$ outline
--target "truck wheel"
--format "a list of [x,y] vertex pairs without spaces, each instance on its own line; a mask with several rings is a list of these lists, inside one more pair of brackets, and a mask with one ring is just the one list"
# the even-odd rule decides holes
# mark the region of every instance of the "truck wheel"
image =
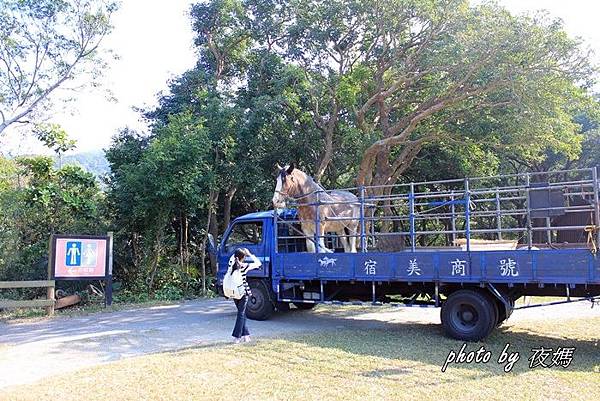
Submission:
[[460,290],[451,294],[442,306],[441,315],[441,319],[444,330],[447,335],[456,339],[467,341],[478,341],[488,336],[497,323],[497,318],[495,312],[494,305],[486,295],[476,291],[470,290]]
[[487,298],[492,308],[492,315],[494,323],[492,329],[499,326],[503,321],[503,319],[500,312],[500,306],[498,301],[493,294],[492,294],[488,292],[483,292],[483,293]]
[[309,310],[313,309],[316,305],[315,303],[308,303],[296,302],[294,303],[293,303],[296,308],[300,310]]
[[514,310],[514,306],[515,300],[511,298],[508,301],[510,305],[510,309],[507,311],[504,305],[502,305],[498,303],[499,313],[498,321],[496,327],[498,327],[504,323],[512,313],[513,308]]
[[275,310],[273,302],[272,302],[267,288],[262,281],[253,280],[248,283],[252,293],[252,295],[249,300],[246,311],[246,316],[251,319],[260,321],[269,319]]

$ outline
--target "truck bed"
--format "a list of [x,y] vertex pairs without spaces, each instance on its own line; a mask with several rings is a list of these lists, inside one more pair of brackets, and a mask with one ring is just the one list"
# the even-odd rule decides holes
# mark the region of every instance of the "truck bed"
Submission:
[[390,253],[377,252],[359,253],[276,253],[273,262],[273,277],[282,280],[318,280],[419,282],[494,283],[527,284],[531,283],[544,284],[600,284],[600,260],[588,249],[565,249],[474,251],[443,251],[438,249],[434,251],[406,251]]

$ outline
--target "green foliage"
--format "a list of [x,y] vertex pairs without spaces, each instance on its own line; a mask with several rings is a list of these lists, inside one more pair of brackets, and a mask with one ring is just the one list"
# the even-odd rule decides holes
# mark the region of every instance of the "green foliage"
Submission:
[[165,301],[175,300],[179,300],[183,298],[184,294],[181,288],[177,287],[173,285],[167,285],[155,292],[155,299]]
[[270,207],[276,163],[295,162],[330,188],[352,186],[370,174],[382,182],[454,178],[466,175],[488,175],[512,169],[514,164],[539,164],[553,154],[560,160],[572,160],[579,155],[584,139],[574,116],[591,113],[594,103],[588,93],[593,72],[579,42],[566,36],[562,24],[543,15],[517,18],[493,2],[472,7],[464,0],[309,1],[257,0],[214,0],[193,5],[190,12],[198,54],[197,65],[171,82],[169,93],[160,97],[158,108],[145,112],[153,127],[146,136],[125,131],[117,137],[107,155],[111,165],[109,196],[115,229],[118,233],[117,273],[129,288],[158,292],[170,284],[187,292],[197,287],[204,237],[208,229],[216,235],[226,227],[229,216]]
[[69,138],[69,137],[65,130],[57,124],[36,124],[33,133],[45,146],[52,150],[60,156],[64,152],[74,149],[76,145],[76,141]]
[[[481,176],[518,170],[594,166],[600,154],[598,127],[600,108],[589,93],[595,74],[581,42],[567,36],[561,23],[542,14],[530,17],[514,16],[493,2],[471,7],[467,0],[331,0],[211,0],[195,4],[189,9],[198,55],[196,66],[170,82],[169,93],[160,96],[157,108],[144,112],[151,128],[143,135],[124,128],[105,153],[111,169],[105,180],[106,198],[102,196],[93,177],[74,166],[56,170],[49,159],[39,158],[0,162],[0,204],[6,217],[1,216],[0,264],[6,264],[16,248],[21,266],[34,266],[44,253],[48,232],[90,232],[109,229],[115,232],[115,278],[124,284],[118,297],[172,299],[201,293],[206,278],[204,241],[209,231],[218,237],[233,216],[269,207],[274,185],[274,164],[295,162],[329,188],[369,184],[446,179],[472,175]],[[39,138],[59,153],[71,146],[65,133],[57,126],[41,126],[37,131]],[[93,32],[108,27],[108,11],[87,15],[81,22]],[[27,6],[37,17],[54,15],[53,7],[72,3],[44,0],[45,7],[35,8],[32,2],[9,2]]]
[[46,157],[24,157],[13,161],[2,159],[1,185],[5,188],[0,194],[0,234],[0,280],[30,280],[47,278],[47,263],[48,243],[50,235],[55,233],[100,234],[106,232],[104,197],[93,175],[76,166],[66,166],[58,170],[53,167],[53,159]]
[[[171,282],[175,279],[188,290],[198,276],[196,251],[202,242],[204,232],[198,229],[204,216],[208,201],[206,189],[215,183],[212,164],[213,155],[209,146],[210,138],[207,131],[199,120],[195,119],[190,111],[170,116],[167,124],[156,127],[153,139],[145,138],[126,130],[116,137],[106,156],[112,169],[108,181],[108,198],[113,214],[113,221],[117,238],[115,242],[116,262],[115,277],[131,288],[143,291],[152,291],[161,285],[162,281]],[[165,255],[179,255],[178,260]]]

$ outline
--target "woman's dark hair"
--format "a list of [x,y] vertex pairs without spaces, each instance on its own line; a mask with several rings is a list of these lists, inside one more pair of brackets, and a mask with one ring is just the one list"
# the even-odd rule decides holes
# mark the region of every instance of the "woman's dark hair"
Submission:
[[233,267],[233,270],[236,270],[240,268],[241,267],[240,263],[240,259],[243,260],[247,254],[245,250],[241,248],[239,248],[235,250],[234,255],[235,259]]
[[240,248],[239,248],[235,250],[234,254],[236,259],[242,259],[246,257],[247,255],[244,249]]

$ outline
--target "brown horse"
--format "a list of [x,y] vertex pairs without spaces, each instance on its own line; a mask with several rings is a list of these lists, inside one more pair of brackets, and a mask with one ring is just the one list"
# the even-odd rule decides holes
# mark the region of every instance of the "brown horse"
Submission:
[[326,191],[308,175],[293,165],[282,168],[280,167],[273,199],[274,208],[284,208],[286,199],[292,199],[298,202],[298,215],[303,233],[306,237],[307,250],[314,253],[316,249],[314,239],[316,225],[317,201],[321,205],[319,209],[319,241],[318,252],[333,252],[324,246],[324,233],[329,232],[335,232],[341,240],[345,252],[356,252],[356,243],[359,223],[360,211],[358,198],[350,192],[337,190]]

